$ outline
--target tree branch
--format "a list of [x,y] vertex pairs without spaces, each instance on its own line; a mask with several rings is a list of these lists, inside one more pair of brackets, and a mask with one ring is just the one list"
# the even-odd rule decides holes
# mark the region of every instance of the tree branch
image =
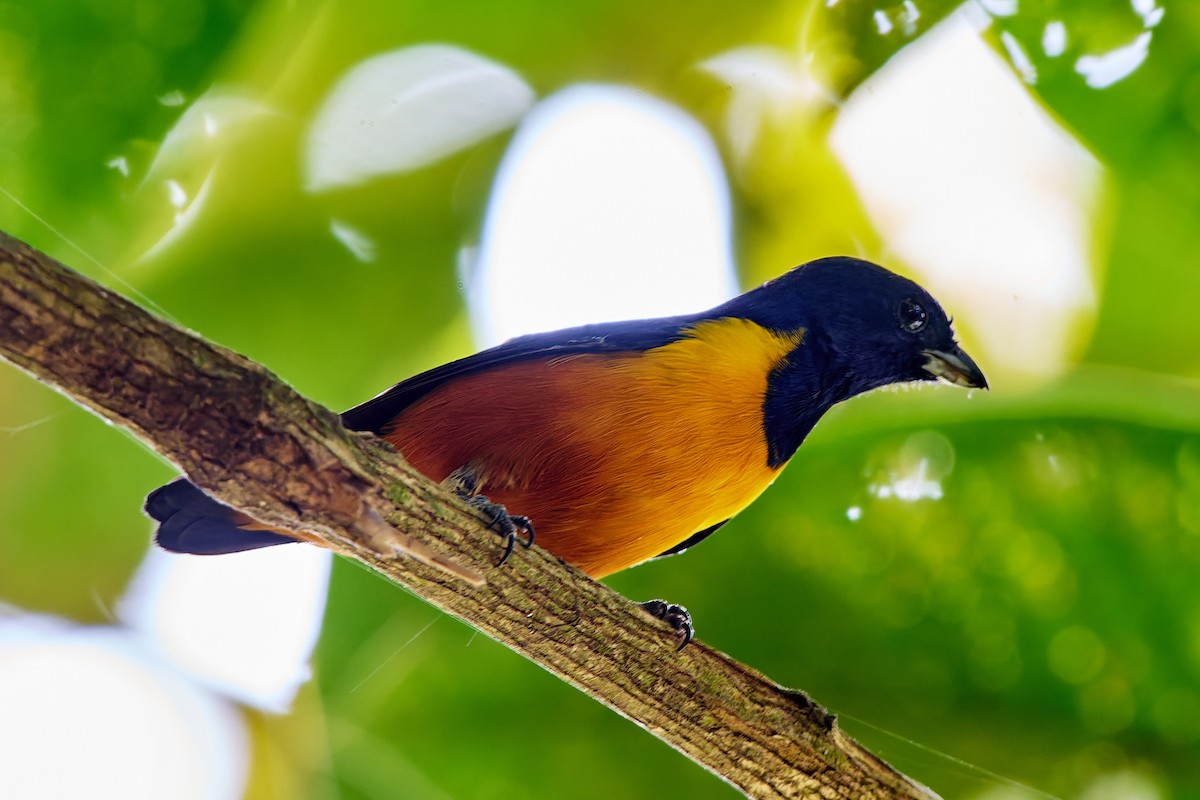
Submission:
[[[381,439],[344,430],[335,414],[301,396],[257,364],[165,322],[0,231],[0,355],[108,419],[137,434],[215,498],[272,525],[311,532],[338,553],[361,560],[438,607],[462,619],[640,725],[754,798],[923,798],[934,797],[844,735],[832,715],[802,693],[789,690],[697,641],[678,654],[670,631],[621,596],[537,547],[517,554],[502,568],[493,568],[500,542],[464,504],[413,470]],[[387,556],[389,544],[417,554],[419,560]],[[471,579],[475,573],[487,575],[487,585]]]

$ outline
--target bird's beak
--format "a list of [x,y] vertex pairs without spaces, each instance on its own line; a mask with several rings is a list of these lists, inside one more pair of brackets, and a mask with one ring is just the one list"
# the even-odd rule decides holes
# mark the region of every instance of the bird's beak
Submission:
[[959,387],[988,389],[987,379],[971,357],[970,357],[956,343],[950,350],[925,350],[921,352],[926,358],[923,368],[933,376]]

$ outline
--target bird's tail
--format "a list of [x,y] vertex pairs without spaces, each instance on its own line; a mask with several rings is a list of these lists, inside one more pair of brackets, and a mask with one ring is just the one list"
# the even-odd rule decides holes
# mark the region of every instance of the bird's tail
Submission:
[[172,552],[208,555],[226,554],[293,542],[293,538],[262,528],[247,517],[214,500],[184,478],[180,478],[156,489],[147,496],[144,511],[159,523],[155,538],[160,547]]

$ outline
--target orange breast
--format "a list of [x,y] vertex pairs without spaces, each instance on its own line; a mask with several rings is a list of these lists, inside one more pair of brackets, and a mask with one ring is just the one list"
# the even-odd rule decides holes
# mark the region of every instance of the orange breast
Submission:
[[582,355],[512,364],[450,381],[404,411],[385,434],[415,467],[439,482],[460,466],[473,464],[484,476],[483,494],[534,521],[538,543],[594,576],[601,577],[663,553],[695,533],[737,514],[768,486],[778,471],[769,467],[761,417],[768,375],[801,340],[802,332],[779,336],[745,320],[731,318],[700,323],[686,339],[640,353]]

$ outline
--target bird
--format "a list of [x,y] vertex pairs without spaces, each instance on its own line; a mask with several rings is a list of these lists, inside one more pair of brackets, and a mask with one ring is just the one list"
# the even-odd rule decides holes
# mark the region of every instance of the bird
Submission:
[[[519,533],[543,547],[597,579],[652,559],[679,554],[707,538],[761,494],[774,481],[819,420],[834,405],[871,390],[897,383],[941,381],[967,388],[989,387],[981,369],[956,341],[951,319],[927,291],[911,280],[866,260],[836,255],[805,263],[710,310],[678,316],[593,324],[523,336],[408,378],[340,416],[345,428],[381,435],[429,479],[444,483],[485,514],[507,539],[506,559]],[[293,542],[304,535],[271,530],[208,497],[184,477],[156,489],[147,498],[145,511],[159,523],[155,539],[163,549],[182,553],[221,554]],[[692,620],[684,607],[656,599],[641,605],[691,640]]]

